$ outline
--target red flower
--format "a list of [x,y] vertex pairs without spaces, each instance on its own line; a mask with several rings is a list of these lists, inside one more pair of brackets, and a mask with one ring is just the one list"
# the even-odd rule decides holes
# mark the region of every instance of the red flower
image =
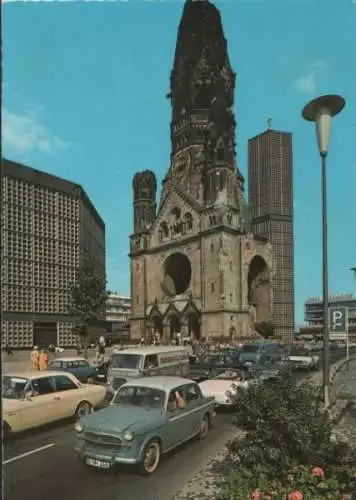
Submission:
[[288,495],[288,500],[303,500],[303,494],[299,491],[294,491]]
[[251,494],[251,500],[261,500],[262,496],[261,495],[260,489],[258,488],[254,490]]
[[324,470],[322,468],[318,467],[314,467],[312,470],[312,474],[311,472],[312,477],[324,477],[325,475]]

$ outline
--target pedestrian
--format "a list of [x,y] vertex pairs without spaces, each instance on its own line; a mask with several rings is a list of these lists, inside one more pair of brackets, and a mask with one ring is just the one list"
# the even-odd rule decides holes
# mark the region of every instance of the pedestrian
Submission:
[[39,354],[38,347],[36,346],[34,346],[30,354],[30,370],[33,371],[39,371]]
[[45,350],[41,350],[39,356],[39,369],[40,371],[44,371],[48,369],[48,356]]
[[104,363],[105,355],[105,344],[99,342],[97,349],[97,360],[98,364],[102,364]]
[[13,359],[14,357],[14,353],[12,347],[8,344],[6,344],[5,349],[5,351],[8,357],[10,357],[10,355]]

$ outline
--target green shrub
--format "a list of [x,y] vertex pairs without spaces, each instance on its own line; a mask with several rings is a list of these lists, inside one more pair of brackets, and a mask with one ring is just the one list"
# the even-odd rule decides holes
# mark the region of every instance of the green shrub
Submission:
[[[250,497],[252,491],[259,487],[265,498],[286,499],[292,491],[303,491],[303,500],[334,499],[343,498],[343,493],[351,491],[354,486],[350,486],[355,469],[356,459],[356,451],[347,444],[334,442],[332,438],[332,425],[328,413],[320,407],[319,388],[307,383],[298,385],[295,377],[286,372],[277,381],[261,383],[252,386],[247,390],[237,388],[235,422],[236,426],[246,431],[245,437],[231,442],[228,446],[230,458],[235,460],[234,470],[224,481],[222,498],[232,500],[243,500]],[[311,470],[316,466],[322,468],[325,473],[325,479],[311,477]]]

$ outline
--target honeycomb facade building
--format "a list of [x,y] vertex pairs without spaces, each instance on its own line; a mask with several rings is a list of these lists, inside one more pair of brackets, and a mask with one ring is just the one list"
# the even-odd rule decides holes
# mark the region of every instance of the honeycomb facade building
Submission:
[[155,174],[148,170],[135,174],[133,181],[133,233],[130,238],[132,315],[130,324],[132,338],[148,337],[158,332],[166,341],[179,332],[184,336],[205,337],[229,336],[234,338],[253,335],[255,322],[269,321],[271,317],[273,264],[271,246],[265,238],[252,235],[247,228],[247,207],[244,195],[244,179],[238,168],[235,150],[235,119],[233,110],[236,75],[231,68],[219,10],[211,2],[187,0],[179,27],[173,69],[171,73],[169,98],[172,106],[170,165],[163,181],[158,207],[156,203],[157,183]]
[[35,344],[42,345],[54,344],[64,346],[74,345],[76,338],[73,331],[73,319],[68,314],[68,305],[70,301],[70,287],[75,277],[76,270],[86,254],[95,260],[99,272],[105,274],[105,225],[81,186],[48,174],[8,160],[3,160],[1,181],[2,185],[1,210],[1,296],[2,342],[18,348],[28,348]]
[[251,221],[251,229],[254,234],[267,238],[271,243],[273,248],[275,268],[273,283],[273,315],[272,322],[274,326],[276,335],[288,341],[292,341],[295,331],[294,276],[294,219],[293,196],[293,166],[292,137],[291,133],[274,130],[270,128],[261,134],[250,139],[248,143],[249,202]]

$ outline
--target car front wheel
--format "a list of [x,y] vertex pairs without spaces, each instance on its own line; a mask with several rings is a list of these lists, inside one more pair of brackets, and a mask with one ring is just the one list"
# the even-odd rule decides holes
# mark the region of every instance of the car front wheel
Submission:
[[75,418],[78,420],[84,417],[92,412],[92,408],[91,403],[83,401],[85,402],[81,402],[77,407],[75,414]]
[[160,444],[158,440],[152,439],[146,446],[144,450],[142,460],[139,467],[140,473],[144,475],[150,475],[154,473],[157,469],[159,465],[161,456],[161,448]]

